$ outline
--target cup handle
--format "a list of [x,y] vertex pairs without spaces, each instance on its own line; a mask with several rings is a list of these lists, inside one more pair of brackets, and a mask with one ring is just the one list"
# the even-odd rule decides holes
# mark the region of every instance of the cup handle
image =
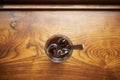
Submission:
[[69,47],[70,49],[83,50],[84,48],[84,44],[79,44],[77,45],[70,45]]

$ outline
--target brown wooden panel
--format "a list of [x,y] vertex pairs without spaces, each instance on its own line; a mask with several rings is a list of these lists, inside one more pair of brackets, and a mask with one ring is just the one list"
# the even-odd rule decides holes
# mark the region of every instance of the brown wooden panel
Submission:
[[28,3],[33,4],[120,4],[120,0],[0,0],[0,3],[7,4],[5,3],[10,4],[17,4],[15,3],[19,4],[21,3],[24,4]]
[[117,10],[120,10],[120,5],[38,5],[32,4],[22,5],[18,4],[20,5],[17,4],[11,5],[12,4],[8,5],[9,4],[1,6],[1,8],[0,9],[5,10],[5,9],[12,10],[16,9],[17,10],[106,10],[104,11],[108,10],[112,10],[111,11],[115,10],[119,11]]
[[[0,80],[55,80],[53,79],[60,80],[120,80],[120,21],[120,12],[114,11],[116,12],[108,11],[1,11],[0,14]],[[74,44],[84,43],[86,48],[82,51],[74,51],[72,56],[70,59],[65,62],[58,64],[49,61],[44,51],[44,47],[46,40],[54,34],[62,34],[67,36],[71,39]]]

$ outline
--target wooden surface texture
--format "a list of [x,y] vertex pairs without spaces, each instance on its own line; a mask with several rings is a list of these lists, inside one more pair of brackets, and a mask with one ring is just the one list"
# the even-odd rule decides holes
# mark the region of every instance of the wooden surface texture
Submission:
[[[63,11],[0,11],[0,80],[120,80],[120,12],[118,11]],[[85,49],[81,51],[77,50],[74,50],[73,53],[72,57],[68,60],[64,62],[59,64],[51,62],[46,55],[44,50],[44,46],[46,42],[46,40],[54,34],[62,34],[68,36],[74,44],[79,44],[83,43],[85,45]]]

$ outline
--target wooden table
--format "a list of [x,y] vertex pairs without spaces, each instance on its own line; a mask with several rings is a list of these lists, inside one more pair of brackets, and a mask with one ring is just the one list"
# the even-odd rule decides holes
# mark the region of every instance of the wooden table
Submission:
[[[12,11],[8,10],[10,11],[0,11],[0,80],[120,80],[120,12],[118,11]],[[46,55],[44,50],[44,46],[46,42],[46,40],[54,34],[62,34],[68,36],[74,44],[79,44],[83,43],[85,45],[85,49],[81,51],[77,50],[74,50],[73,53],[72,57],[68,60],[62,63],[54,63],[50,61]]]

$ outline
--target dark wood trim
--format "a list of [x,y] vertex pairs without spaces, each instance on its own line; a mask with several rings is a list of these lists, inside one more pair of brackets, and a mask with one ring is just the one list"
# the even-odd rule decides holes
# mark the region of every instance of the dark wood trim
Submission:
[[114,9],[116,10],[112,9],[0,9],[0,11],[113,11],[115,12],[118,11],[116,12],[120,11],[120,9]]
[[0,0],[0,3],[3,4],[110,4],[114,5],[115,4],[120,4],[120,0]]
[[112,9],[0,9],[0,11],[109,11],[120,12],[120,9],[114,9],[116,10]]

